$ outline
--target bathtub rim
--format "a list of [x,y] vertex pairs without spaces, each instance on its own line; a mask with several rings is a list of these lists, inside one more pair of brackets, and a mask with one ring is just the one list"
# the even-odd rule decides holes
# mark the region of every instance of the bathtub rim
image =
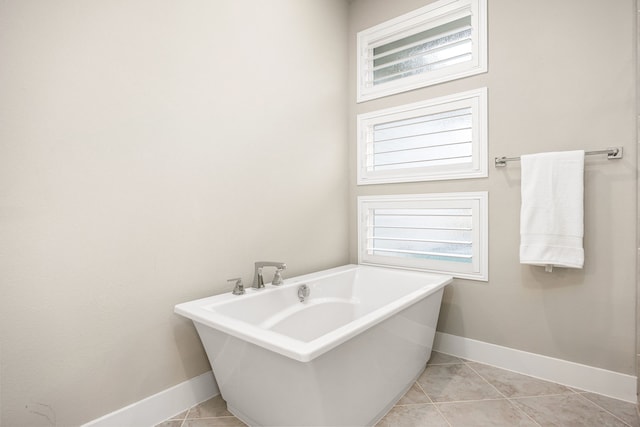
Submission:
[[[442,274],[386,267],[353,264],[349,264],[287,279],[283,285],[275,286],[269,283],[261,290],[250,288],[245,295],[239,296],[226,293],[203,298],[179,304],[174,307],[174,312],[191,320],[300,362],[309,362],[358,334],[374,326],[415,303],[442,289],[454,279],[450,276]],[[434,279],[434,283],[429,283],[366,314],[311,341],[304,342],[241,320],[210,310],[213,307],[243,298],[255,298],[270,292],[275,292],[311,281],[327,278],[355,270],[360,268],[394,270],[430,276]]]

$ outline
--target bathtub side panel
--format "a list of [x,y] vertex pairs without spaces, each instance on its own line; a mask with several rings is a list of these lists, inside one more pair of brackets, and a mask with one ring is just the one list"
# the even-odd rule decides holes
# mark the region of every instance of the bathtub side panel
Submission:
[[442,294],[441,290],[309,362],[299,362],[201,325],[196,325],[211,364],[223,397],[235,415],[252,425],[280,425],[284,426],[323,425],[371,425],[390,408],[424,369],[431,352]]
[[231,412],[250,426],[273,425],[311,425],[312,420],[323,420],[323,406],[317,403],[322,402],[321,389],[318,383],[315,365],[311,363],[302,363],[208,327],[196,323],[196,327],[204,346],[221,393]]

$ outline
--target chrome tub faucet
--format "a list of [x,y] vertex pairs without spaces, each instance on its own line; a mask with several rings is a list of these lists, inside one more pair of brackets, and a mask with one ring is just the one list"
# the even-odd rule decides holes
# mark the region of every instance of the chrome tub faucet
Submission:
[[233,288],[232,294],[235,295],[243,295],[245,292],[244,287],[242,283],[242,279],[238,277],[238,278],[229,279],[226,281],[231,283],[231,282],[235,283],[234,290]]
[[264,283],[263,274],[262,272],[264,267],[275,267],[276,269],[273,279],[271,283],[274,285],[281,285],[283,282],[282,271],[286,269],[286,264],[281,262],[275,262],[262,261],[258,262],[255,262],[253,288],[260,289],[265,287]]

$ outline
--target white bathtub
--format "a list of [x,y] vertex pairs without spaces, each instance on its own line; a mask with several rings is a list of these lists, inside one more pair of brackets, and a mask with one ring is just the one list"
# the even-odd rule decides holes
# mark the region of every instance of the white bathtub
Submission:
[[[453,279],[449,276],[367,266],[349,265],[288,279],[280,286],[267,285],[263,290],[248,289],[246,294],[238,296],[228,293],[177,305],[174,312],[193,320],[207,354],[222,395],[232,413],[249,425],[256,426],[361,426],[374,424],[409,388],[424,369],[431,352],[444,286]],[[311,293],[303,303],[298,300],[298,289],[303,283],[309,287]]]

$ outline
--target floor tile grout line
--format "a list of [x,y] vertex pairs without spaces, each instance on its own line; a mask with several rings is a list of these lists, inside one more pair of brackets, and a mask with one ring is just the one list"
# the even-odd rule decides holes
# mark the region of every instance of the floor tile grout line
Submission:
[[607,413],[623,423],[624,424],[629,427],[632,427],[625,421],[619,417],[615,414],[608,410],[603,407],[595,402],[592,401],[586,397],[582,394],[579,394],[580,398],[584,399],[585,400],[591,404]]
[[[587,394],[589,392],[584,392],[582,393],[575,393],[572,395],[577,395],[581,398],[587,401],[594,406],[602,410],[615,418],[620,421],[625,425],[629,427],[633,427],[625,421],[610,411],[607,410],[601,406],[583,396],[583,394]],[[508,398],[507,400],[512,400],[516,401],[519,400],[534,399],[542,397],[555,397],[566,396],[570,396],[573,394],[560,394],[549,394],[533,396],[524,396]]]
[[[425,395],[429,400],[429,402],[417,403],[397,404],[397,403],[392,406],[380,419],[378,422],[379,423],[395,408],[400,407],[407,407],[416,406],[431,405],[435,407],[436,405],[424,391],[420,385],[419,385],[416,380],[415,384],[419,386],[419,387]],[[452,427],[448,422],[445,418],[445,421],[449,427]],[[437,408],[435,409],[439,412]],[[379,424],[374,424],[377,426]]]
[[195,418],[186,418],[185,421],[204,420],[218,420],[223,419],[238,418],[232,415],[230,416],[216,416],[218,417],[211,416],[207,416]]
[[424,389],[420,383],[416,380],[415,383],[418,387],[424,394],[431,403],[436,410],[449,427],[453,427],[449,421],[445,416],[440,410],[433,400],[429,395]]
[[196,407],[198,405],[194,405],[190,407],[187,411],[184,417],[184,421],[187,421],[185,420],[189,419],[189,415],[192,409]]
[[465,365],[470,369],[477,375],[485,382],[489,385],[501,396],[505,399],[509,398],[503,393],[488,380],[482,375],[476,371],[473,367],[468,364]]
[[442,418],[447,424],[449,427],[453,427],[450,422],[444,414],[443,414],[438,406],[434,404],[434,407],[438,413],[439,413]]
[[445,421],[449,427],[453,427],[450,422],[447,418],[442,412],[436,403],[434,403],[436,402],[432,403],[437,412],[439,413],[443,420],[445,420]]
[[496,390],[517,412],[523,415],[537,425],[541,427],[539,423],[535,420],[526,412],[521,408],[516,405],[503,393],[496,387],[487,379],[473,368],[468,362],[466,365],[488,384]]
[[516,400],[533,399],[543,397],[554,397],[567,396],[571,396],[574,394],[568,393],[554,393],[550,394],[533,395],[527,396],[518,396],[507,398],[511,400]]
[[[585,391],[580,392],[576,391],[565,385],[542,379],[532,376],[526,374],[522,374],[514,371],[506,370],[490,365],[486,365],[479,362],[469,362],[472,364],[478,364],[500,370],[510,373],[523,376],[535,381],[540,381],[555,384],[564,387],[569,392],[565,393],[545,393],[528,396],[515,396],[509,397],[505,395],[505,398],[510,399],[525,398],[530,397],[553,396],[567,395],[576,394],[589,393]],[[478,372],[471,366],[467,365],[471,369],[488,382],[489,382],[483,375]]]
[[[450,422],[447,418],[442,412],[436,403],[429,395],[424,389],[420,383],[416,380],[416,384],[426,396],[439,414],[449,427],[453,427]],[[464,361],[458,358],[457,357],[458,361],[449,363],[427,363],[427,367],[432,366],[447,366],[464,364]],[[445,352],[441,354],[446,354]],[[451,355],[449,356],[456,357]]]
[[445,419],[449,423],[448,419],[446,417],[440,410],[439,406],[442,405],[456,404],[473,403],[478,403],[495,401],[496,402],[500,401],[504,401],[510,404],[517,412],[522,414],[528,419],[533,422],[536,426],[541,427],[541,425],[524,411],[512,402],[511,402],[509,398],[496,398],[492,399],[472,400],[460,401],[438,402],[433,402],[436,409]]
[[[539,423],[531,416],[525,411],[513,402],[511,398],[507,398],[507,401],[515,408],[520,412],[522,413],[535,424],[540,427],[542,427],[540,423]],[[538,396],[532,396],[535,397],[540,397]]]
[[[572,393],[577,394],[586,394],[591,392],[572,388],[571,386],[555,382],[554,381],[523,373],[513,370],[501,368],[497,366],[471,360],[468,360],[464,363],[472,369],[471,364],[477,364],[504,371],[513,374],[519,375],[535,380],[554,384],[559,385],[567,389]],[[565,394],[566,395],[571,393],[554,393],[552,394],[543,394],[532,396],[530,397],[545,396],[552,396]]]
[[181,422],[180,427],[184,427],[185,424],[188,418],[188,416],[190,412],[193,407],[194,407],[198,405],[194,405],[190,407],[189,407],[185,413],[184,417]]
[[[461,404],[463,403],[480,403],[485,402],[514,400],[525,399],[523,398],[519,398],[515,399],[511,398],[504,398],[501,397],[497,398],[491,398],[481,399],[465,400],[443,401],[436,401],[420,403],[413,403],[397,404],[393,406],[409,406],[432,405],[430,404],[437,405]],[[546,395],[542,396],[530,396],[530,398],[545,397],[567,396],[565,395]]]
[[415,383],[422,392],[427,398],[429,401],[429,402],[433,404],[434,402],[428,394],[424,389],[420,383],[416,380]]
[[[417,378],[414,383],[426,397],[431,403],[423,403],[423,405],[433,405],[433,406],[438,413],[449,427],[453,427],[449,421],[440,410],[433,400],[418,381]],[[429,365],[428,362],[424,369],[426,372],[426,370]],[[409,406],[407,405],[399,405],[397,404],[393,407],[400,406]],[[422,374],[419,375],[422,376]]]
[[508,400],[507,398],[503,398],[499,397],[501,398],[492,398],[480,399],[464,400],[442,401],[435,401],[434,404],[439,405],[455,404],[466,403],[475,403],[486,402],[495,401]]

